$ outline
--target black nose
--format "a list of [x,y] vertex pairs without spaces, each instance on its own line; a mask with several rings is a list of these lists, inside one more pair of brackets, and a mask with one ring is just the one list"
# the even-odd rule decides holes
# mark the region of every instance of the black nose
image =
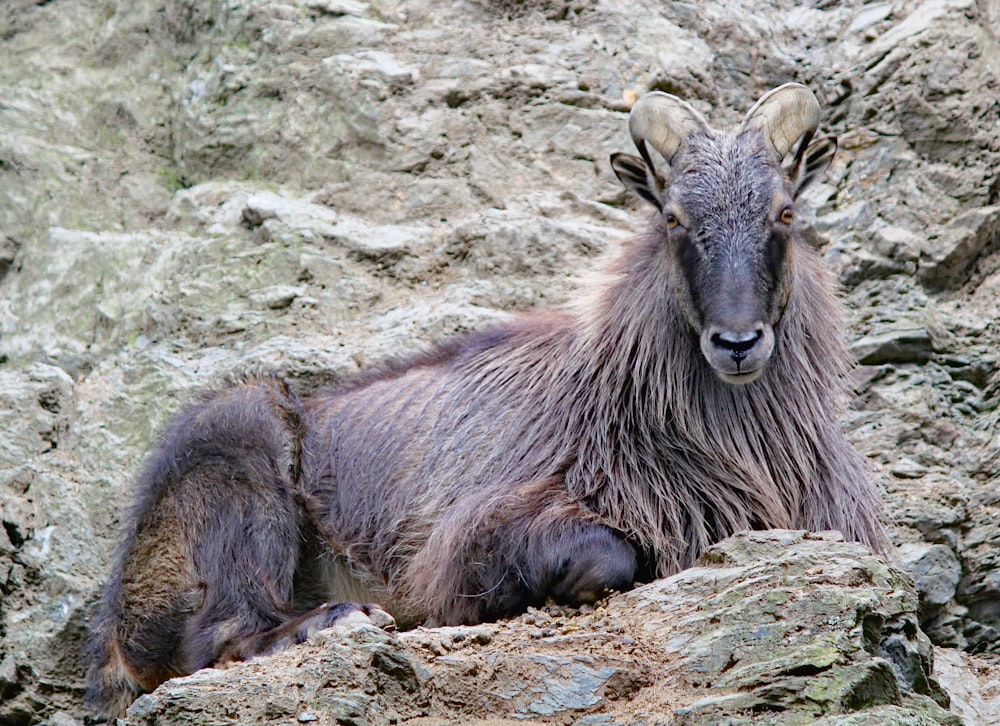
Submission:
[[723,331],[713,334],[710,341],[718,349],[729,353],[735,361],[739,361],[746,357],[747,353],[756,345],[763,335],[763,330],[758,330],[737,332],[731,331]]

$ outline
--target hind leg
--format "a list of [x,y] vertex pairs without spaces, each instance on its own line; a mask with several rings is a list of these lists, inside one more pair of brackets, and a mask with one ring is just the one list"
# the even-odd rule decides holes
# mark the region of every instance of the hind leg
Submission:
[[249,638],[272,629],[301,611],[302,604],[294,602],[293,583],[302,545],[298,507],[293,488],[298,466],[298,443],[301,437],[297,401],[277,379],[261,379],[219,392],[180,413],[168,427],[138,481],[136,502],[127,518],[127,531],[95,619],[89,651],[88,700],[106,713],[120,714],[134,697],[168,679],[213,664],[221,654]]

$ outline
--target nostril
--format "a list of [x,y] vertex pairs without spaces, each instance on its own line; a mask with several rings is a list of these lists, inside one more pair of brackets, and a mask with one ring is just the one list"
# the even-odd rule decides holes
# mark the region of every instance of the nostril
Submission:
[[763,336],[763,331],[759,330],[742,332],[722,331],[714,334],[711,339],[712,343],[718,348],[729,352],[735,357],[743,358],[748,351],[752,349]]

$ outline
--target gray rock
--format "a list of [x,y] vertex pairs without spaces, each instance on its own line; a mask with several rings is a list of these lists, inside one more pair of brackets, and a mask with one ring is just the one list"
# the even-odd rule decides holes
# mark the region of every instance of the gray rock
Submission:
[[[309,712],[309,721],[324,724],[346,719],[373,724],[417,718],[449,723],[490,718],[592,723],[659,722],[672,716],[675,724],[706,724],[728,719],[757,724],[756,713],[781,714],[779,724],[834,723],[878,724],[890,715],[893,723],[960,723],[944,709],[949,699],[933,677],[933,648],[916,626],[917,598],[904,574],[837,536],[779,532],[741,534],[710,549],[698,567],[615,597],[589,611],[532,611],[512,623],[388,633],[369,627],[324,631],[308,645],[221,671],[209,670],[169,682],[136,702],[128,711],[128,724],[204,723],[219,719],[253,722],[264,712],[275,718]],[[549,635],[531,638],[541,622]]]
[[872,241],[874,251],[886,258],[904,263],[918,260],[922,246],[922,242],[919,236],[908,229],[891,226],[886,226],[873,230]]
[[981,256],[995,252],[1000,246],[1000,206],[989,206],[971,210],[955,218],[935,235],[927,237],[921,252],[919,274],[922,281],[936,287],[949,287],[964,283],[972,267]]
[[1000,714],[997,710],[998,703],[988,703],[983,697],[985,689],[979,688],[976,680],[970,677],[970,669],[974,671],[983,666],[969,656],[953,649],[935,648],[934,654],[936,678],[950,696],[950,709],[961,717],[964,724],[972,725],[977,724],[992,725],[1000,722]]
[[861,338],[851,345],[851,349],[859,363],[866,365],[878,365],[886,363],[925,363],[930,359],[933,352],[933,344],[930,333],[926,329],[918,327],[898,327],[882,333]]
[[957,586],[961,576],[961,564],[950,548],[943,545],[922,543],[901,545],[897,550],[897,557],[900,564],[913,578],[923,606],[932,610],[946,604],[954,598]]
[[[273,0],[221,3],[83,0],[51,3],[12,0],[0,5],[0,407],[5,436],[0,452],[0,723],[82,718],[80,644],[90,607],[107,570],[129,484],[155,432],[184,400],[238,370],[280,371],[306,392],[390,356],[427,348],[438,338],[502,320],[515,309],[566,301],[579,273],[641,225],[649,210],[623,192],[606,165],[609,152],[631,150],[624,119],[632,99],[652,88],[680,94],[718,125],[733,122],[765,89],[791,79],[807,83],[824,103],[821,132],[837,134],[841,149],[823,181],[801,203],[807,239],[822,249],[845,288],[856,351],[864,363],[844,426],[878,472],[896,520],[894,535],[918,568],[944,567],[945,578],[922,582],[924,627],[939,644],[991,653],[1000,650],[1000,500],[1000,366],[1000,262],[996,157],[1000,144],[998,10],[973,0],[820,3],[492,2]],[[538,709],[572,708],[582,723],[636,722],[638,716],[579,712],[595,693],[646,693],[626,663],[600,687],[604,664],[573,661],[607,634],[596,626],[584,642],[547,621],[526,635],[567,661],[546,661],[564,687],[538,697]],[[855,668],[831,693],[871,691],[892,702],[892,683],[914,683],[922,661],[904,627],[882,654]],[[809,677],[736,693],[690,693],[691,720],[757,699],[802,699]],[[362,718],[378,700],[365,688],[332,697],[325,712],[272,691],[280,718]],[[900,685],[899,702],[815,718],[817,723],[923,723]],[[436,646],[455,670],[492,667],[471,661],[442,634]],[[639,629],[614,643],[631,658],[644,640]],[[1000,688],[984,686],[980,701],[995,714]],[[975,662],[984,683],[1000,682],[996,666]],[[941,546],[958,558],[962,576],[950,595],[954,568]],[[524,694],[518,717],[556,719],[531,710]],[[476,704],[481,692],[470,688],[454,698]],[[401,719],[425,706],[408,704],[390,717]],[[753,719],[779,721],[782,712],[764,710]]]

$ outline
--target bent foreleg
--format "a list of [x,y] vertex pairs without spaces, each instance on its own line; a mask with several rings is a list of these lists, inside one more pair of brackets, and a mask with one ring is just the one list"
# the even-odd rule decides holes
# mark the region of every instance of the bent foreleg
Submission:
[[428,613],[430,623],[474,623],[513,615],[551,599],[561,604],[576,605],[592,602],[612,591],[628,589],[633,585],[639,562],[635,547],[620,533],[600,522],[594,515],[569,498],[560,478],[555,477],[526,485],[487,502],[471,501],[445,516],[423,550],[416,557],[406,576],[416,611]]

